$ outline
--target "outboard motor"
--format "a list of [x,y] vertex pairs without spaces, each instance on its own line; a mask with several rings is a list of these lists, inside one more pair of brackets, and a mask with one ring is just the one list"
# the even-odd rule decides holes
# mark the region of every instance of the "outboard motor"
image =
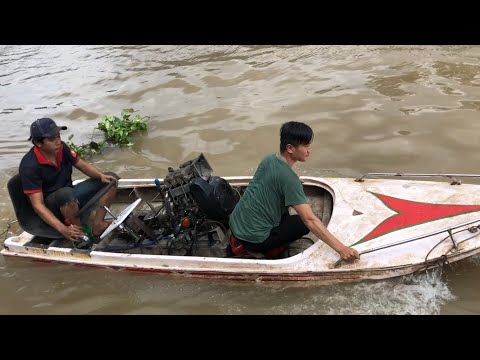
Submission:
[[207,217],[225,224],[228,224],[228,218],[238,202],[240,197],[239,193],[235,191],[225,179],[217,176],[211,176],[209,180],[207,181],[200,177],[195,178],[190,181],[190,191],[193,197],[202,211],[204,211]]
[[183,163],[176,171],[169,167],[169,172],[164,180],[162,189],[172,202],[172,217],[178,220],[184,216],[194,216],[197,220],[204,218],[220,222],[226,226],[228,223],[228,217],[239,200],[240,196],[231,186],[226,180],[220,177],[211,175],[212,169],[202,153],[197,158]]
[[156,208],[150,203],[151,211],[143,217],[143,224],[137,224],[138,231],[144,233],[148,239],[137,243],[149,247],[149,251],[158,254],[226,257],[228,253],[227,249],[228,243],[227,235],[228,227],[228,218],[240,198],[240,194],[223,178],[211,175],[213,170],[202,153],[194,159],[183,163],[176,169],[170,168],[162,183],[156,183],[163,205]]
[[[142,253],[159,255],[228,257],[229,253],[228,246],[228,218],[240,198],[240,194],[223,178],[211,175],[213,171],[202,153],[194,159],[183,163],[176,169],[170,168],[162,183],[156,178],[154,182],[159,193],[152,198],[151,193],[145,196],[145,201],[151,210],[142,210],[126,219],[117,237],[110,237],[108,245],[103,245],[103,251],[127,251],[131,253]],[[136,189],[135,193],[139,198],[133,205],[132,211],[141,199],[141,189]]]

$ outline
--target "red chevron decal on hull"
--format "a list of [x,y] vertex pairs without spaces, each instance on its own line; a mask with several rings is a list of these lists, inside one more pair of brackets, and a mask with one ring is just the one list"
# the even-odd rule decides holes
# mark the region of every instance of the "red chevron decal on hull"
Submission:
[[462,205],[434,204],[411,201],[371,192],[375,196],[381,200],[386,206],[397,213],[385,220],[381,223],[367,235],[353,245],[364,242],[394,231],[424,223],[471,212],[480,211],[480,205]]

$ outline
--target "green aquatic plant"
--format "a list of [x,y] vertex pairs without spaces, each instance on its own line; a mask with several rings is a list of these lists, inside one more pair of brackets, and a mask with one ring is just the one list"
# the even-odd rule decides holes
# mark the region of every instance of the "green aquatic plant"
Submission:
[[71,140],[74,136],[73,134],[68,137],[68,140],[67,145],[76,153],[82,158],[88,158],[100,153],[105,147],[106,145],[106,141],[104,141],[96,142],[92,140],[87,144],[77,145]]
[[133,145],[132,139],[132,135],[139,131],[146,131],[148,127],[147,119],[150,117],[137,115],[132,120],[130,117],[134,111],[131,109],[124,109],[121,113],[120,117],[112,115],[103,116],[96,129],[101,130],[104,134],[105,140],[97,142],[93,141],[93,133],[92,136],[92,140],[87,144],[77,145],[71,140],[74,136],[73,134],[68,137],[67,145],[81,157],[84,158],[88,158],[99,153],[109,144],[117,145],[121,147]]
[[107,142],[121,146],[129,146],[133,145],[131,138],[132,134],[138,131],[142,131],[147,130],[148,126],[146,120],[149,117],[143,117],[137,114],[133,119],[129,118],[132,114],[133,110],[129,109],[127,110],[123,110],[120,117],[112,115],[107,115],[103,117],[98,125],[98,129],[104,131],[106,140]]

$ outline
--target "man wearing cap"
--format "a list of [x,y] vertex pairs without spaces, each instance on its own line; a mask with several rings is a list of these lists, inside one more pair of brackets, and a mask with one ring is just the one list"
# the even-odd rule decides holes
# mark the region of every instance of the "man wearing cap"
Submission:
[[[102,173],[95,166],[84,161],[60,139],[60,130],[66,130],[67,126],[58,126],[51,118],[41,118],[31,123],[29,139],[34,145],[21,161],[19,168],[19,172],[24,192],[29,198],[33,208],[43,221],[59,232],[67,239],[77,242],[84,234],[81,229],[82,223],[78,215],[79,209],[103,187],[111,181],[119,177],[113,173]],[[99,205],[92,224],[92,232],[94,236],[99,236],[110,224],[104,219],[106,212],[102,205],[109,206],[115,197],[117,187],[113,186],[99,201]],[[76,185],[72,186],[72,166],[91,178]]]

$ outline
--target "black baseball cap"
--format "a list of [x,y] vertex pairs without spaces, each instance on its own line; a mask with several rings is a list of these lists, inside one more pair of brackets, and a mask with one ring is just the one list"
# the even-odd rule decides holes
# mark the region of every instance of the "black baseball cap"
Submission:
[[27,139],[30,140],[33,138],[43,138],[56,136],[60,130],[65,130],[68,128],[65,126],[57,126],[55,122],[50,118],[40,118],[35,121],[31,124],[30,131],[30,137]]

